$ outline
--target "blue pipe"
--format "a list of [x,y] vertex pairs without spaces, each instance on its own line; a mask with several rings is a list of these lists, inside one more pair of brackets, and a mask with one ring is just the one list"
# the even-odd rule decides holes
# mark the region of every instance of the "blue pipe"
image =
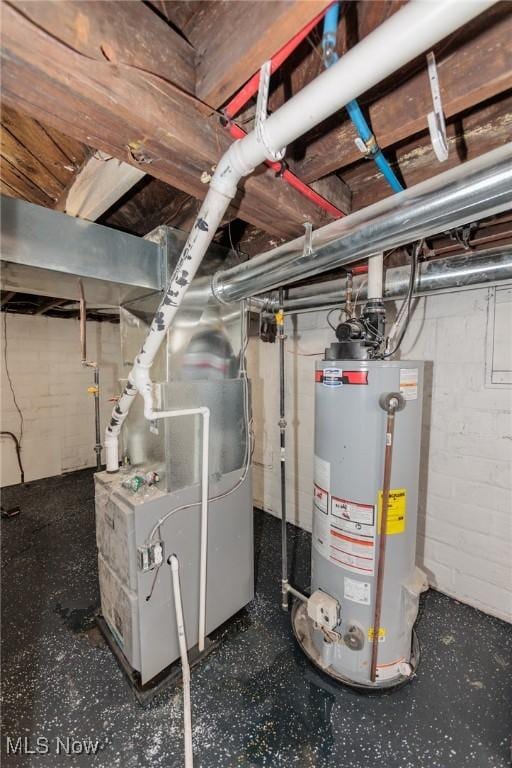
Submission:
[[[404,189],[379,147],[359,105],[356,99],[346,105],[347,112],[359,135],[368,150],[368,156],[372,158],[394,192],[399,192]],[[322,44],[324,64],[327,68],[337,61],[336,45],[337,29],[339,18],[340,2],[335,2],[327,9],[324,20]]]

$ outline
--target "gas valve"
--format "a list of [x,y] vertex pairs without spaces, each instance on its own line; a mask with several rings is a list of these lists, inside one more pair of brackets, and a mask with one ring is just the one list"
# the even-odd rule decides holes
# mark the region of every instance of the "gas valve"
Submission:
[[318,626],[332,631],[338,625],[340,618],[340,607],[337,600],[321,590],[316,590],[309,598],[307,602],[307,612],[310,619]]

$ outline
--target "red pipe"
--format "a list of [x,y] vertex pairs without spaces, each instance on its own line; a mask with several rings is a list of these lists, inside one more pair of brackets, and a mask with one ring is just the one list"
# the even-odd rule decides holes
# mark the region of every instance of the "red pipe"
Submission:
[[[342,217],[346,214],[302,181],[294,174],[279,162],[266,161],[266,164],[279,174],[287,183],[335,219]],[[240,91],[233,98],[224,109],[224,113],[231,136],[237,140],[247,135],[245,131],[232,121],[234,117],[258,91],[260,74],[256,72]],[[271,74],[275,72],[295,49],[321,20],[325,13],[325,9],[313,19],[277,52],[271,59]]]
[[[267,160],[264,162],[284,179],[287,183],[298,191],[303,195],[336,219],[345,215],[344,213],[318,193],[302,181],[288,169],[284,169],[281,163]],[[228,128],[230,133],[233,138],[238,139],[244,138],[247,134],[244,130],[234,123],[229,123]]]
[[[301,30],[282,47],[271,59],[271,73],[272,75],[321,20],[326,12],[325,8]],[[242,88],[233,98],[224,109],[224,113],[228,118],[232,119],[258,91],[259,83],[259,72],[256,72]]]

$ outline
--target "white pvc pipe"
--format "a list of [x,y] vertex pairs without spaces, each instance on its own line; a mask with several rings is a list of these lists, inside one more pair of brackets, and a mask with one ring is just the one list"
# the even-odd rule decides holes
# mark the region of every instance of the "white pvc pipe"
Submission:
[[368,278],[367,299],[382,299],[383,295],[383,254],[382,253],[369,257],[368,264]]
[[146,417],[151,420],[184,416],[202,415],[202,451],[201,474],[201,518],[200,541],[200,564],[198,645],[200,653],[204,650],[206,629],[206,603],[207,569],[208,525],[209,470],[209,438],[210,410],[206,406],[197,408],[179,409],[151,412]]
[[184,723],[184,742],[185,768],[193,768],[192,724],[191,711],[190,676],[190,668],[188,660],[187,645],[183,615],[183,610],[181,594],[179,571],[179,562],[175,554],[168,559],[170,564],[174,597],[175,612],[182,669],[183,689]]
[[145,342],[135,360],[122,395],[115,408],[106,431],[105,443],[108,473],[118,471],[118,436],[137,391],[144,397],[146,414],[153,409],[153,394],[149,371],[160,346],[231,200],[235,196],[240,179],[253,171],[255,167],[295,140],[435,44],[493,4],[497,0],[410,0],[408,4],[382,24],[263,122],[260,127],[232,145],[220,160],[210,183],[210,187],[154,319]]

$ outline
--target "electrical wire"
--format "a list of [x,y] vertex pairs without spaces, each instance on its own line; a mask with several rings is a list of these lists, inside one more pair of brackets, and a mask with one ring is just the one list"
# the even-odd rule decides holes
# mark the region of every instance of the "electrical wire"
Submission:
[[360,293],[363,288],[367,283],[367,278],[363,279],[357,289],[354,300],[353,305],[353,316],[356,317],[356,313],[358,301]]
[[337,308],[334,308],[329,311],[327,315],[327,323],[331,329],[335,332],[336,332],[336,326],[333,325],[330,320],[331,315],[335,312],[339,312],[341,317],[341,310]]
[[[405,315],[405,319],[400,330],[399,335],[394,347],[391,351],[386,352],[382,355],[382,359],[389,358],[397,352],[401,345],[410,321],[412,300],[416,279],[417,267],[419,254],[423,245],[423,239],[413,246],[411,253],[411,266],[407,298],[403,301],[406,308]],[[402,314],[403,307],[402,307],[399,314]]]
[[3,325],[4,327],[4,360],[6,373],[13,399],[14,404],[20,419],[20,433],[18,439],[17,437],[18,442],[19,452],[21,449],[24,431],[24,420],[22,411],[17,401],[16,396],[11,377],[8,364],[8,351],[7,330],[7,312],[4,311]]
[[11,437],[15,445],[16,454],[20,473],[20,480],[21,484],[24,484],[24,469],[21,457],[21,449],[19,441],[15,434],[9,431],[0,431],[0,436],[6,436]]

